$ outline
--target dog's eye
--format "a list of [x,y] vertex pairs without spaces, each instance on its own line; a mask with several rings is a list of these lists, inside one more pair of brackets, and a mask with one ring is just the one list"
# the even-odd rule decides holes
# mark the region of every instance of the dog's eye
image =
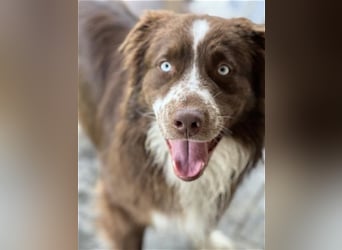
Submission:
[[163,72],[167,72],[171,71],[172,67],[170,63],[166,61],[165,61],[161,63],[160,67]]
[[225,76],[223,75],[227,75],[230,71],[229,67],[226,65],[221,65],[220,67],[219,65],[218,72],[219,74]]

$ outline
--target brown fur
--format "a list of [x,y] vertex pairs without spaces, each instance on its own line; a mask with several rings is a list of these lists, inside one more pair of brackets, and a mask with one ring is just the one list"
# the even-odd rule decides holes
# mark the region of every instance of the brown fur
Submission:
[[[151,111],[151,104],[156,95],[165,95],[176,79],[182,75],[182,71],[178,71],[166,79],[167,84],[162,85],[157,81],[159,72],[147,73],[156,62],[153,61],[155,53],[165,53],[164,38],[172,38],[170,57],[176,58],[176,65],[189,64],[191,60],[184,60],[184,56],[191,58],[191,50],[190,37],[180,35],[187,33],[166,28],[171,27],[186,27],[194,20],[195,15],[179,15],[164,11],[151,12],[145,16],[134,26],[137,20],[121,3],[101,3],[81,1],[79,7],[79,121],[96,147],[101,161],[101,182],[103,187],[100,196],[102,225],[117,249],[141,249],[144,229],[150,224],[150,211],[155,210],[162,211],[167,214],[175,214],[181,210],[176,191],[167,184],[162,169],[154,166],[153,159],[145,149],[146,132],[151,120],[142,114]],[[241,110],[236,111],[235,119],[226,124],[232,132],[232,136],[243,143],[252,153],[249,166],[253,166],[261,156],[264,137],[264,33],[246,19],[233,19],[222,24],[222,19],[204,16],[214,23],[212,38],[209,46],[216,46],[223,50],[229,46],[235,48],[229,51],[240,74],[228,84],[215,75],[210,77],[218,84],[218,88],[224,88],[224,93],[215,99],[223,107],[244,106]],[[217,201],[223,212],[232,196]],[[224,43],[216,33],[226,32],[229,39]],[[243,175],[234,178],[233,189],[237,186]],[[184,45],[180,51],[175,49],[180,42]],[[204,51],[200,51],[199,55],[205,63]],[[120,45],[121,52],[117,52]],[[250,87],[252,92],[247,92]]]

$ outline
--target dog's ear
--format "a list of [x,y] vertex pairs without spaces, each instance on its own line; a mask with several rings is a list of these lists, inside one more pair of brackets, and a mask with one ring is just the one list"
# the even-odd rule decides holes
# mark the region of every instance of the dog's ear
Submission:
[[256,96],[263,99],[265,98],[265,25],[257,25],[253,24],[252,26],[252,30],[250,34],[250,36],[252,43],[252,50],[253,48],[252,56],[254,65],[253,66],[253,74],[254,74]]
[[252,24],[251,29],[252,29],[250,35],[250,36],[252,40],[259,48],[260,49],[264,51],[265,49],[265,25],[263,24]]
[[262,114],[264,114],[265,94],[265,25],[256,24],[249,20],[245,18],[235,18],[230,20],[234,25],[237,29],[237,31],[244,40],[248,43],[249,47],[250,57],[252,61],[252,73],[251,80],[254,93],[257,100],[258,111]]
[[253,70],[252,81],[253,87],[257,101],[256,103],[258,112],[260,117],[264,117],[265,113],[265,25],[257,25],[252,23],[250,31],[248,32],[248,36],[250,40],[252,51],[251,55],[253,62]]
[[174,15],[174,13],[169,11],[157,10],[159,11],[149,11],[144,14],[138,22],[129,33],[119,48],[119,52],[123,53],[124,59],[124,64],[125,68],[130,69],[130,73],[134,74],[136,78],[137,77],[142,77],[138,75],[143,74],[144,60],[145,53],[149,46],[155,30],[162,25]]
[[234,19],[229,19],[239,31],[238,31],[241,36],[251,42],[260,47],[258,48],[264,50],[265,50],[265,25],[263,24],[256,24],[246,18],[232,18]]
[[142,105],[136,103],[144,103],[144,98],[140,91],[142,87],[141,83],[146,71],[145,56],[150,44],[156,30],[163,25],[175,15],[173,12],[167,11],[158,11],[149,11],[144,14],[128,34],[119,48],[119,51],[123,57],[124,68],[127,69],[129,82],[128,84],[135,87],[129,88],[129,93],[126,100],[128,107],[123,111],[128,118],[128,119],[133,120],[137,119],[140,115],[136,107],[141,107]]
[[[263,147],[264,143],[265,123],[265,25],[258,25],[245,18],[237,18],[235,25],[238,28],[237,31],[240,35],[248,44],[248,48],[245,52],[249,54],[249,57],[252,63],[251,75],[250,82],[251,82],[255,98],[255,108],[250,114],[248,122],[249,126],[253,127],[252,133],[253,133],[252,137],[257,149],[258,148]],[[254,163],[256,163],[261,155],[261,151],[254,156]]]
[[251,56],[253,63],[253,74],[252,78],[254,91],[257,98],[260,99],[265,99],[265,25],[261,24],[256,24],[249,20],[245,18],[236,18],[232,21],[236,23],[234,24],[239,30],[240,35],[247,41],[250,47]]

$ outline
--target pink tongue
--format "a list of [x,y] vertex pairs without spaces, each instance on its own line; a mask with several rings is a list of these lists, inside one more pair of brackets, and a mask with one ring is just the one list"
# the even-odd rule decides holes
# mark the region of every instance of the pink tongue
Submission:
[[168,140],[171,148],[171,154],[173,161],[175,173],[176,173],[178,177],[187,179],[197,177],[207,163],[208,159],[208,147],[206,142],[196,142],[184,140]]

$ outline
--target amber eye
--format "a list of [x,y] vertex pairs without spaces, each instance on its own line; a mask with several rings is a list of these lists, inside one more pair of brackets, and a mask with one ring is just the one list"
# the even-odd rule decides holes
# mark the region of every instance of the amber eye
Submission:
[[172,67],[171,63],[170,63],[166,61],[165,61],[160,64],[160,68],[163,72],[167,72],[171,71]]
[[228,66],[223,64],[224,65],[220,65],[218,68],[218,73],[223,76],[228,75],[230,71],[229,67]]

